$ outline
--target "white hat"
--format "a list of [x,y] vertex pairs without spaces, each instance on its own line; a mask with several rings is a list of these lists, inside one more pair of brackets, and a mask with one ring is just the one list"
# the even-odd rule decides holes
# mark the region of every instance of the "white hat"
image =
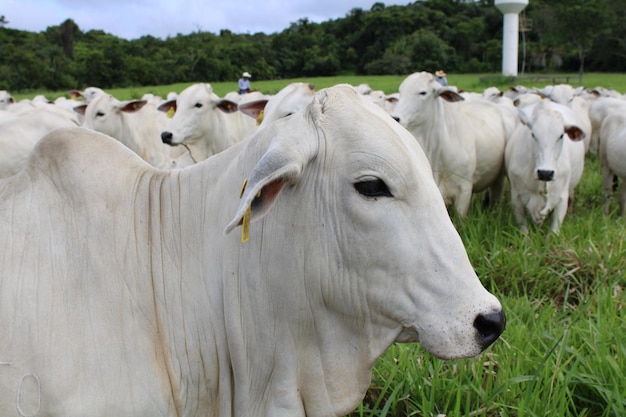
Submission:
[[435,75],[438,77],[445,77],[447,75],[443,70],[439,70],[437,71],[436,71]]
[[242,76],[244,77],[251,78],[251,76],[248,72],[244,72]]

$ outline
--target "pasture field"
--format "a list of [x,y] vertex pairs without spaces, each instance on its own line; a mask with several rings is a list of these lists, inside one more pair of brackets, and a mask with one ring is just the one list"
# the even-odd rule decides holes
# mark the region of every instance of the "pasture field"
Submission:
[[[613,202],[610,216],[604,216],[599,163],[597,157],[588,154],[582,180],[578,187],[574,211],[566,216],[560,235],[547,235],[547,227],[531,227],[527,236],[519,233],[510,210],[510,198],[507,188],[501,201],[492,209],[482,209],[480,198],[474,198],[470,215],[465,219],[452,216],[472,263],[485,286],[501,300],[507,315],[507,327],[501,338],[483,354],[471,359],[447,361],[436,359],[417,344],[394,344],[376,364],[371,385],[363,402],[350,416],[402,416],[527,417],[619,417],[626,416],[626,220],[617,217],[617,201]],[[344,82],[356,85],[364,82],[389,93],[396,91],[404,76],[367,77],[346,76],[342,77],[265,81],[253,81],[253,88],[273,94],[292,81],[313,82],[318,89]],[[583,84],[588,87],[602,86],[626,92],[626,74],[585,74]],[[170,91],[181,92],[189,83],[168,86],[132,88],[108,91],[120,99],[140,98],[146,91],[164,96]],[[480,82],[478,76],[449,74],[449,83],[470,91],[480,91],[489,86]],[[236,79],[231,83],[211,83],[219,96],[236,89]],[[17,98],[32,97],[40,92],[13,95]],[[51,99],[63,93],[43,93]],[[502,90],[509,85],[498,85]]]
[[[252,80],[252,87],[268,94],[274,94],[291,82],[299,81],[313,83],[318,90],[340,83],[348,83],[354,85],[366,83],[376,90],[382,90],[388,93],[396,92],[405,75],[371,76],[363,76],[347,75],[332,77],[306,77],[295,79],[267,80]],[[499,77],[495,74],[448,74],[449,84],[471,92],[479,92],[492,85],[504,90],[511,86],[520,84],[530,87],[544,87],[548,82],[540,82],[520,81],[513,83]],[[165,97],[170,91],[179,92],[193,83],[180,83],[169,85],[108,89],[106,90],[120,100],[139,99],[146,93],[151,93]],[[614,89],[623,93],[626,92],[626,74],[608,73],[588,73],[583,76],[582,85],[590,88],[598,86]],[[29,91],[27,92],[10,92],[16,99],[31,98],[38,94],[42,94],[48,98],[53,99],[60,96],[67,96],[67,91]],[[228,92],[237,90],[237,79],[230,82],[210,82],[216,94],[223,96]],[[570,84],[578,86],[578,76],[570,77]],[[494,77],[489,81],[481,81],[480,77],[484,75]]]

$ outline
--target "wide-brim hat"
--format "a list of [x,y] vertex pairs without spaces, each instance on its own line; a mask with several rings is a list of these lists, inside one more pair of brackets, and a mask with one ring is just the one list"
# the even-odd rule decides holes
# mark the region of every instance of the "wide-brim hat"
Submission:
[[439,70],[437,71],[436,71],[435,75],[438,77],[445,77],[447,75],[443,70]]
[[251,78],[251,77],[250,73],[246,72],[244,72],[242,76],[244,77]]

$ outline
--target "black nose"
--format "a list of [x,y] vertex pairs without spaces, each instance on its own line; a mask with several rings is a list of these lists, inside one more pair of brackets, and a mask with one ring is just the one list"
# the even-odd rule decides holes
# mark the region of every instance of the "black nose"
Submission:
[[163,131],[161,134],[161,138],[163,143],[170,145],[171,145],[173,135],[171,132],[167,131]]
[[392,116],[392,117],[396,122],[400,122],[400,118],[396,116]]
[[552,170],[537,170],[538,178],[539,180],[544,181],[552,181],[554,178],[554,171]]
[[503,310],[498,311],[500,312],[483,315],[482,314],[477,316],[473,324],[478,332],[480,340],[483,350],[493,343],[501,334],[504,331],[506,323],[506,318]]

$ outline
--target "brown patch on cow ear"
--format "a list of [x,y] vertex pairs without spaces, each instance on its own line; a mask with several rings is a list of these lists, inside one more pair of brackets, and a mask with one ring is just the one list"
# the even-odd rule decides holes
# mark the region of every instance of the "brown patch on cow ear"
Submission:
[[464,99],[462,96],[455,92],[450,90],[445,90],[447,91],[442,91],[439,95],[441,98],[449,102],[454,102],[463,101]]
[[586,137],[584,133],[581,129],[576,126],[568,126],[565,128],[565,132],[572,141],[577,142],[582,140]]
[[87,107],[87,104],[81,104],[73,107],[73,111],[79,114],[84,115]]
[[158,110],[169,114],[170,112],[174,113],[177,109],[177,105],[176,100],[170,100],[163,103],[158,106]]
[[237,103],[234,102],[229,100],[225,100],[223,99],[217,104],[217,108],[226,113],[232,113],[236,111],[238,111],[238,107]]

